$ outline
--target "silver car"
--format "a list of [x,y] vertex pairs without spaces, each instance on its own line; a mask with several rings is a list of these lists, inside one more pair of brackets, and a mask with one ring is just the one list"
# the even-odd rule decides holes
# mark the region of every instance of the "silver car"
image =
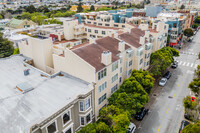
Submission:
[[136,125],[134,123],[130,123],[130,124],[127,130],[127,133],[134,133],[136,129]]
[[160,87],[161,86],[165,86],[166,82],[167,82],[167,78],[162,78],[159,82]]

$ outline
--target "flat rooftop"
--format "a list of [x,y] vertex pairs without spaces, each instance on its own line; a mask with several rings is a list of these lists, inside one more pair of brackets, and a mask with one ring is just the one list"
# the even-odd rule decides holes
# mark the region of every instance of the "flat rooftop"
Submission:
[[[0,79],[1,83],[0,92],[0,128],[2,133],[26,133],[30,132],[30,127],[37,123],[39,124],[41,122],[76,99],[78,98],[78,96],[86,94],[92,90],[92,85],[80,79],[74,77],[70,75],[63,73],[63,75],[58,75],[52,78],[47,76],[43,76],[42,72],[33,67],[25,65],[24,64],[25,57],[19,55],[13,56],[9,58],[4,59],[0,59]],[[21,87],[25,87],[22,89],[33,88],[23,94],[19,89],[16,89],[16,86]],[[24,70],[29,69],[30,74],[26,76],[24,74]]]

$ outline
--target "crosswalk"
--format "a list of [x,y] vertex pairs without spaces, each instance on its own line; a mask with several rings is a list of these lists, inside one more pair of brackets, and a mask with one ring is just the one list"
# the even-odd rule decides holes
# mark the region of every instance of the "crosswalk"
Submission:
[[188,62],[182,61],[178,61],[178,65],[183,66],[194,68],[196,69],[199,64]]
[[179,52],[182,54],[192,55],[197,56],[198,54],[199,53],[189,52]]

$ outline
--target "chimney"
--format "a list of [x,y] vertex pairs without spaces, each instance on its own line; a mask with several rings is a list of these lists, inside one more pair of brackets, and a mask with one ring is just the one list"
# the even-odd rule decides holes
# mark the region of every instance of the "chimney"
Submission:
[[112,53],[109,51],[103,51],[103,53],[101,55],[101,63],[102,63],[107,66],[107,65],[111,64],[112,60]]
[[89,43],[91,44],[95,43],[93,44],[96,44],[96,42],[95,38],[91,38],[90,36],[89,41]]
[[145,43],[145,38],[146,37],[142,36],[140,38],[139,44],[144,45]]
[[120,41],[118,44],[118,51],[123,52],[125,49],[125,42],[124,41]]
[[114,34],[114,38],[118,38],[118,32],[115,32]]

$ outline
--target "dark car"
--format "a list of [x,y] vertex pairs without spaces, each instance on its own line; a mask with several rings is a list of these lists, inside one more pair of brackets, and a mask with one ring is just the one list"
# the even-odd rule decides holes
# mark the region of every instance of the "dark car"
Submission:
[[176,61],[174,61],[171,66],[173,68],[177,68],[178,66],[178,62]]
[[144,107],[142,107],[140,112],[137,113],[135,117],[137,120],[141,121],[143,119],[147,112],[147,108],[146,110]]
[[179,128],[179,133],[182,133],[180,132],[184,129],[183,128],[190,124],[188,121],[183,120],[181,123],[180,130]]
[[164,78],[165,78],[169,79],[171,76],[171,72],[169,71],[167,71],[164,76]]

